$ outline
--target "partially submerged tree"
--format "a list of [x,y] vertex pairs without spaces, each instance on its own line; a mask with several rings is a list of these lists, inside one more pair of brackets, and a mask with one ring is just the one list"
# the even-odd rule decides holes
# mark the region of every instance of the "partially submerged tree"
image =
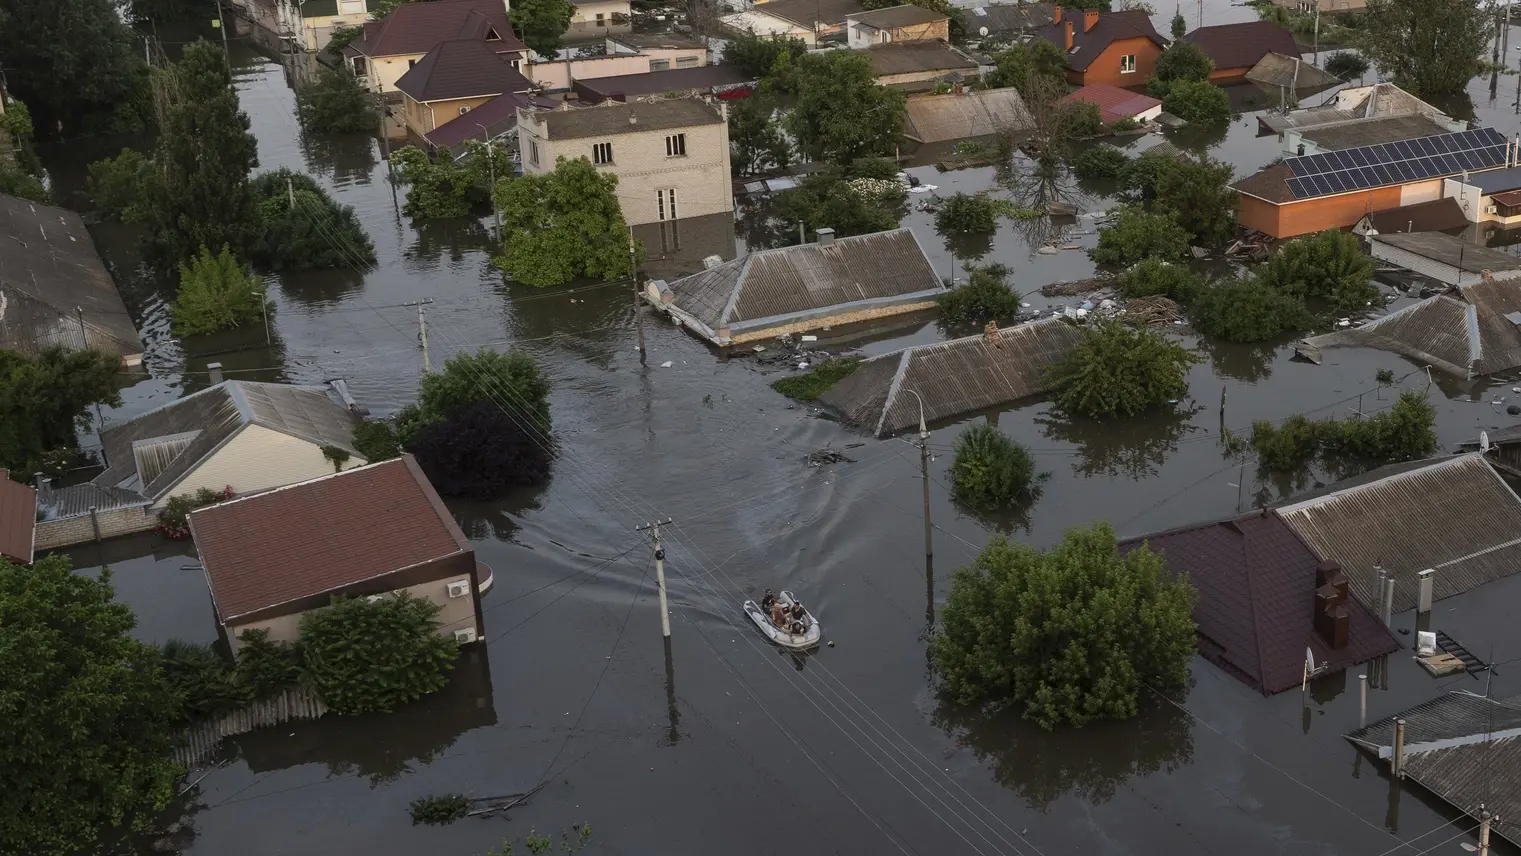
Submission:
[[528,414],[535,432],[547,438],[550,427],[548,396],[550,385],[538,363],[528,354],[516,351],[504,353],[482,347],[474,353],[462,352],[446,360],[442,371],[423,375],[417,403],[407,407],[398,416],[396,429],[402,445],[409,448],[420,429],[429,424],[443,420],[453,410],[466,404],[491,403]]
[[560,157],[553,172],[527,175],[499,182],[492,195],[502,218],[503,248],[493,261],[514,280],[536,286],[558,285],[583,276],[612,281],[632,274],[629,247],[632,239],[616,195],[618,176],[600,172],[584,157],[571,160]]
[[1018,315],[1021,309],[1020,296],[1008,283],[1010,269],[998,263],[970,269],[968,282],[955,287],[936,298],[943,317],[949,323],[982,323],[988,321],[1006,321]]
[[813,159],[845,164],[865,156],[894,154],[906,112],[904,94],[879,85],[868,57],[856,50],[805,54],[794,61],[792,73],[797,100],[783,122],[802,150]]
[[157,175],[150,159],[134,149],[125,148],[115,158],[105,158],[88,166],[87,191],[95,211],[104,217],[123,223],[137,223],[148,217],[155,203]]
[[1208,82],[1214,69],[1214,61],[1198,46],[1190,42],[1175,41],[1157,58],[1153,77],[1147,81],[1147,92],[1154,97],[1165,98],[1174,83],[1181,81]]
[[498,498],[516,486],[539,486],[548,480],[553,459],[549,439],[539,435],[531,416],[527,417],[515,406],[488,402],[476,402],[456,407],[446,413],[443,419],[424,425],[408,445],[429,480],[442,495],[487,500]]
[[940,201],[934,217],[935,230],[943,236],[958,233],[978,232],[983,233],[992,232],[997,228],[1000,211],[999,201],[985,192],[970,194],[958,192]]
[[789,245],[797,241],[796,224],[802,224],[809,235],[821,228],[833,228],[837,237],[846,237],[889,230],[897,227],[901,218],[896,201],[863,197],[837,170],[809,174],[795,187],[778,194],[772,210],[775,218],[787,226],[778,233],[784,244]]
[[1036,38],[1026,43],[1017,43],[997,53],[994,57],[995,69],[985,77],[984,83],[990,88],[1015,87],[1027,101],[1035,100],[1031,108],[1049,106],[1049,95],[1058,89],[1064,89],[1066,84],[1066,58],[1060,49],[1044,39]]
[[1133,265],[1117,276],[1118,289],[1127,297],[1137,298],[1161,295],[1180,302],[1188,302],[1202,284],[1202,276],[1185,264],[1175,262],[1170,263],[1155,257],[1148,257]]
[[1126,266],[1148,258],[1175,260],[1181,258],[1189,247],[1189,233],[1169,215],[1148,212],[1138,207],[1133,206],[1122,209],[1112,225],[1099,231],[1098,245],[1089,252],[1090,259],[1099,264]]
[[142,38],[127,26],[114,0],[7,0],[0,4],[0,55],[5,58],[6,84],[10,93],[28,104],[43,135],[76,137],[82,133],[139,132],[152,122],[147,83],[148,68],[143,59]]
[[1362,249],[1357,235],[1337,230],[1328,230],[1294,239],[1283,244],[1258,272],[1264,283],[1295,296],[1326,300],[1338,311],[1365,309],[1378,295],[1377,286],[1373,284],[1373,261]]
[[1136,328],[1108,320],[1086,330],[1083,339],[1070,355],[1050,369],[1055,403],[1069,415],[1093,418],[1129,417],[1182,397],[1187,391],[1187,371],[1203,360],[1161,333],[1144,327]]
[[120,359],[94,350],[70,350],[52,346],[32,355],[0,349],[0,466],[10,470],[13,475],[24,477],[45,469],[44,459],[51,452],[77,449],[77,429],[90,425],[89,405],[120,406],[119,383]]
[[300,634],[303,656],[303,678],[330,708],[341,714],[384,713],[445,687],[459,650],[454,638],[437,634],[439,605],[402,591],[373,602],[356,598],[335,598],[331,606],[306,612],[300,620]]
[[1369,0],[1359,40],[1363,54],[1389,78],[1399,85],[1426,99],[1455,96],[1464,92],[1469,81],[1485,69],[1484,51],[1492,36],[1495,18],[1491,5],[1477,0]]
[[1338,51],[1327,58],[1324,67],[1327,72],[1345,80],[1349,80],[1354,77],[1361,79],[1371,67],[1369,61],[1359,54],[1347,51]]
[[376,108],[375,97],[357,81],[347,62],[334,67],[320,65],[315,79],[296,88],[297,118],[303,130],[309,133],[361,133],[373,130],[376,123]]
[[991,513],[1026,505],[1037,498],[1046,475],[1037,472],[1034,459],[1026,448],[987,423],[978,423],[964,430],[956,439],[954,457],[950,472],[952,494],[956,500],[977,511]]
[[575,11],[575,5],[569,0],[515,0],[510,7],[509,17],[511,25],[525,45],[543,58],[552,60],[557,58],[564,34],[569,30]]
[[1076,156],[1072,163],[1073,172],[1081,179],[1095,181],[1115,181],[1124,178],[1131,161],[1125,153],[1114,146],[1100,143],[1091,146]]
[[1232,111],[1229,98],[1224,89],[1211,83],[1188,80],[1180,80],[1169,84],[1167,93],[1163,99],[1163,110],[1193,124],[1202,125],[1219,125],[1229,121]]
[[448,147],[441,147],[431,155],[414,146],[406,146],[391,155],[398,182],[409,185],[402,212],[412,218],[462,218],[490,202],[492,190],[491,176],[506,178],[513,174],[513,165],[505,146],[487,144],[479,140],[470,140],[465,143],[463,154],[457,157]]
[[235,258],[227,246],[223,245],[219,253],[214,255],[204,245],[194,258],[180,264],[180,281],[177,295],[172,305],[174,334],[178,336],[202,335],[235,328],[260,320],[266,311],[267,298],[263,281]]
[[1060,544],[1045,553],[995,537],[968,567],[957,568],[931,649],[945,695],[957,703],[1009,706],[1046,729],[1135,716],[1146,688],[1171,689],[1185,684],[1196,637],[1191,613],[1196,593],[1187,578],[1169,573],[1161,557],[1143,545],[1122,554],[1107,522],[1089,529],[1069,529]]
[[1215,282],[1197,290],[1190,305],[1189,316],[1194,326],[1200,333],[1226,341],[1237,342],[1255,342],[1273,339],[1286,333],[1309,328],[1310,317],[1301,299],[1264,283],[1252,275]]
[[1221,247],[1238,232],[1236,213],[1239,195],[1230,185],[1233,172],[1230,164],[1214,160],[1202,154],[1197,161],[1189,158],[1175,157],[1155,176],[1153,210],[1170,218],[1189,233],[1193,241],[1207,247]]
[[1301,415],[1291,416],[1278,425],[1265,421],[1253,422],[1250,444],[1261,469],[1270,472],[1294,472],[1317,458],[1335,471],[1347,476],[1381,465],[1425,458],[1436,451],[1435,410],[1423,393],[1406,390],[1389,410],[1360,418],[1311,420]]
[[249,185],[258,203],[258,229],[248,257],[261,268],[273,271],[291,271],[346,268],[362,270],[375,262],[374,245],[360,223],[352,206],[338,204],[310,175],[283,169],[257,175]]
[[775,115],[775,105],[771,98],[761,95],[753,95],[730,106],[728,119],[731,153],[731,169],[735,174],[744,175],[765,174],[785,170],[792,162],[791,145]]

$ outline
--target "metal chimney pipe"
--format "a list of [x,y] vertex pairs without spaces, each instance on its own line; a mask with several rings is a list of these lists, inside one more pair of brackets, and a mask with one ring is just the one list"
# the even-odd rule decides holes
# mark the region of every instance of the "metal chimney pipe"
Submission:
[[1359,676],[1360,694],[1360,712],[1359,727],[1366,727],[1367,709],[1368,674],[1365,672]]
[[1392,629],[1393,608],[1393,604],[1395,589],[1395,580],[1392,575],[1386,580],[1386,588],[1383,599],[1384,624]]
[[1418,611],[1421,614],[1431,613],[1433,598],[1435,569],[1427,569],[1418,573],[1419,582]]
[[224,382],[223,367],[220,362],[215,362],[207,364],[207,369],[210,379],[210,384],[214,386]]
[[1390,769],[1397,778],[1404,778],[1405,731],[1406,721],[1402,718],[1395,721],[1395,731],[1393,751],[1393,758]]

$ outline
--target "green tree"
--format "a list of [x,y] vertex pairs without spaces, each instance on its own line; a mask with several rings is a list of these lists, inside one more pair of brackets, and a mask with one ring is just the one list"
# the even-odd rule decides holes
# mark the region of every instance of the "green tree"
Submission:
[[1187,158],[1170,158],[1169,166],[1157,175],[1153,210],[1168,217],[1192,235],[1192,240],[1204,246],[1220,247],[1237,233],[1236,212],[1239,194],[1229,185],[1234,171],[1229,164],[1214,160],[1202,154],[1197,161]]
[[1346,51],[1339,51],[1330,55],[1325,62],[1324,68],[1327,72],[1345,80],[1355,77],[1361,79],[1370,68],[1370,62],[1359,54]]
[[340,205],[309,175],[284,168],[256,176],[249,185],[257,202],[258,226],[250,254],[251,260],[261,268],[277,272],[322,269],[363,268],[375,262],[374,246],[351,206]]
[[1259,271],[1262,282],[1294,296],[1327,300],[1338,312],[1365,309],[1378,295],[1378,288],[1373,282],[1373,260],[1362,250],[1357,235],[1337,230],[1326,231],[1294,239],[1282,245]]
[[561,156],[552,172],[501,180],[493,192],[494,202],[501,214],[504,242],[501,254],[493,261],[516,281],[535,286],[560,285],[582,275],[609,281],[630,276],[629,231],[616,194],[618,176],[600,172],[584,157],[568,160]]
[[48,202],[49,195],[46,187],[39,178],[10,160],[0,159],[0,193],[37,202]]
[[113,0],[6,0],[0,4],[0,57],[4,57],[8,91],[31,106],[38,127],[47,135],[74,136],[84,132],[139,129],[150,119],[147,97],[147,65],[142,59],[142,40],[126,26]]
[[1117,322],[1102,322],[1085,332],[1083,339],[1069,355],[1050,369],[1050,377],[1055,388],[1054,402],[1069,415],[1096,418],[1128,417],[1180,398],[1187,392],[1187,371],[1202,359],[1161,333],[1147,328],[1133,328]]
[[1211,83],[1188,80],[1180,80],[1169,84],[1167,93],[1163,99],[1163,110],[1191,123],[1201,125],[1219,125],[1228,121],[1232,113],[1229,98],[1224,89]]
[[117,157],[103,159],[89,165],[86,188],[94,208],[101,216],[124,223],[141,222],[149,216],[157,194],[156,186],[157,176],[151,160],[134,149],[124,148]]
[[1021,312],[1020,296],[1008,283],[1010,269],[998,263],[970,269],[967,283],[953,288],[936,298],[943,318],[949,323],[979,323],[987,321],[1008,321]]
[[730,108],[728,121],[731,151],[731,169],[737,175],[752,175],[784,171],[792,161],[791,145],[774,115],[775,105],[770,97],[762,95],[754,95],[734,103]]
[[437,634],[439,605],[401,591],[372,603],[363,599],[335,598],[331,606],[304,613],[300,623],[303,678],[332,710],[344,714],[387,712],[446,686],[459,649],[453,638]]
[[334,28],[331,34],[327,46],[323,49],[333,54],[341,56],[344,49],[363,36],[363,24],[352,26],[342,26]]
[[1253,276],[1223,280],[1197,290],[1188,312],[1195,328],[1205,335],[1231,342],[1256,342],[1275,338],[1285,333],[1308,328],[1311,321],[1302,299],[1265,284]]
[[1148,150],[1130,161],[1122,177],[1127,197],[1133,201],[1149,203],[1156,197],[1156,184],[1163,173],[1173,168],[1178,159],[1177,155]]
[[227,245],[223,245],[216,256],[204,246],[188,263],[180,263],[180,282],[177,296],[172,305],[173,331],[176,336],[202,335],[240,327],[244,324],[259,320],[265,314],[265,284],[251,269],[238,262]]
[[834,228],[838,238],[890,230],[897,227],[901,217],[880,200],[862,198],[838,172],[827,171],[808,175],[795,187],[777,195],[773,209],[775,217],[792,228],[784,230],[779,234],[787,244],[796,243],[795,224],[802,223],[809,235],[824,227]]
[[1208,82],[1214,69],[1214,61],[1198,46],[1190,42],[1176,41],[1157,58],[1153,77],[1147,81],[1148,93],[1157,98],[1165,98],[1174,83],[1181,81]]
[[0,557],[0,671],[6,676],[0,692],[0,814],[0,839],[9,853],[55,856],[97,851],[105,834],[119,827],[140,830],[170,802],[179,768],[169,759],[172,746],[169,716],[176,705],[153,648],[131,638],[136,622],[130,607],[115,601],[108,570],[97,581],[71,571],[68,557],[50,554],[26,569]]
[[44,469],[43,459],[46,453],[77,448],[76,429],[90,425],[89,407],[93,404],[121,406],[118,385],[121,359],[92,350],[69,350],[53,346],[31,355],[0,349],[0,466],[21,477]]
[[367,89],[359,84],[346,62],[335,67],[321,66],[315,79],[299,87],[296,92],[297,116],[303,130],[309,133],[361,133],[373,130],[376,123],[376,106],[374,98]]
[[968,567],[957,568],[931,649],[946,695],[958,703],[1008,705],[1049,731],[1063,724],[1079,727],[1094,721],[1132,718],[1147,687],[1170,690],[1186,683],[1196,632],[1191,613],[1196,594],[1186,576],[1174,576],[1145,544],[1122,554],[1107,522],[1088,529],[1069,529],[1060,544],[1045,553],[995,537]]
[[765,77],[773,71],[779,58],[784,57],[791,61],[807,53],[806,43],[802,39],[779,36],[758,36],[751,32],[730,40],[725,44],[722,55],[722,64],[733,65],[757,79]]
[[1060,105],[1057,109],[1069,137],[1073,139],[1083,139],[1102,135],[1106,129],[1102,120],[1102,114],[1096,104],[1082,100],[1075,100]]
[[1421,392],[1404,391],[1391,409],[1364,418],[1311,420],[1301,415],[1290,416],[1279,425],[1264,421],[1253,423],[1250,444],[1261,469],[1268,472],[1293,472],[1318,457],[1334,471],[1346,477],[1376,466],[1428,457],[1436,451],[1435,409]]
[[1120,274],[1117,279],[1119,289],[1126,297],[1137,298],[1161,295],[1180,302],[1186,302],[1192,299],[1196,291],[1202,284],[1202,277],[1186,265],[1175,262],[1167,262],[1155,257],[1149,257],[1141,260]]
[[814,160],[826,160],[842,165],[865,156],[894,154],[906,112],[904,94],[878,85],[869,57],[855,50],[803,54],[795,62],[793,72],[797,101],[783,123],[797,141],[801,150]]
[[569,28],[575,11],[575,5],[569,0],[516,0],[511,6],[509,15],[510,23],[523,42],[534,52],[547,59],[555,59],[562,44],[562,38]]
[[1455,96],[1464,92],[1469,81],[1485,69],[1484,51],[1493,34],[1494,18],[1491,6],[1478,0],[1369,0],[1358,42],[1363,54],[1377,66],[1386,78],[1426,99]]
[[1181,39],[1187,32],[1187,21],[1179,10],[1171,20],[1170,29],[1171,35],[1174,40]]
[[1028,504],[1038,497],[1041,482],[1046,476],[1037,472],[1034,460],[1027,449],[991,425],[980,423],[968,428],[957,437],[951,472],[951,491],[956,500],[977,511],[995,512]]
[[1072,167],[1078,178],[1091,181],[1118,180],[1126,175],[1131,160],[1124,152],[1113,146],[1105,144],[1097,144],[1086,149],[1073,160]]
[[1027,43],[1016,44],[997,53],[994,57],[995,68],[984,80],[989,88],[1015,87],[1027,101],[1034,99],[1033,107],[1048,106],[1047,93],[1055,91],[1064,91],[1066,87],[1066,58],[1060,49],[1044,39],[1036,38]]
[[970,194],[958,192],[942,200],[936,211],[934,221],[936,231],[943,236],[959,233],[979,232],[988,233],[996,229],[1000,213],[999,201],[985,192]]
[[215,4],[206,0],[131,0],[126,5],[133,20],[140,23],[159,24],[182,23],[193,19],[218,17],[218,10]]
[[400,441],[393,425],[386,420],[367,419],[354,429],[353,436],[353,446],[367,462],[374,463],[399,457],[401,453]]
[[1097,264],[1127,266],[1147,258],[1174,260],[1183,256],[1189,246],[1189,232],[1168,215],[1148,212],[1133,206],[1122,209],[1113,225],[1100,230],[1098,245],[1088,253]]
[[421,428],[444,419],[450,412],[464,405],[484,402],[528,412],[535,430],[546,436],[551,428],[548,398],[550,385],[537,362],[530,355],[515,351],[504,353],[482,347],[475,353],[460,353],[446,361],[442,371],[425,374],[421,382],[418,401],[398,414],[396,432],[403,446],[409,446]]

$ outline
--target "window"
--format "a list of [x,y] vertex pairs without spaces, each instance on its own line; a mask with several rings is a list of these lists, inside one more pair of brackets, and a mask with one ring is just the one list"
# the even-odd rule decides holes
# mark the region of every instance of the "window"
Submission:
[[662,251],[667,254],[681,250],[679,227],[679,223],[672,221],[660,223]]
[[517,58],[513,58],[510,63],[511,67],[515,70],[519,70],[521,60]]
[[499,41],[500,37],[494,27],[488,27],[485,41]]
[[661,221],[677,220],[677,194],[674,188],[657,190],[657,219]]
[[695,56],[685,56],[676,58],[676,67],[694,67],[698,64],[699,58]]
[[347,15],[364,14],[366,10],[364,0],[341,0],[340,4],[340,14]]
[[667,153],[667,157],[680,157],[686,155],[685,138],[684,133],[667,136],[665,140]]
[[612,147],[610,142],[593,144],[593,162],[596,164],[613,164],[613,159]]
[[1136,70],[1136,55],[1126,55],[1121,57],[1121,73],[1134,73]]
[[530,140],[529,143],[529,163],[536,166],[539,162],[539,156],[538,147],[536,141]]
[[365,56],[356,56],[352,58],[353,72],[355,76],[364,76],[367,74]]
[[595,14],[595,25],[599,27],[604,26],[605,22],[605,14],[600,12]]
[[409,70],[415,67],[417,61],[414,59],[408,59],[408,66]]
[[664,71],[670,69],[670,60],[666,59],[655,60],[654,58],[649,61],[649,71],[653,72],[660,71]]

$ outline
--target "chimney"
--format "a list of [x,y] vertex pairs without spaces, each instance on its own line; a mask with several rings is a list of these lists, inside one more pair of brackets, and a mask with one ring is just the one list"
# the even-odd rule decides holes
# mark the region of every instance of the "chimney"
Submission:
[[953,87],[953,91],[956,96],[960,96],[964,94],[964,85],[961,81],[957,81]]
[[210,384],[214,386],[224,382],[223,367],[220,362],[208,363],[207,368],[210,378]]
[[817,243],[822,246],[827,246],[834,243],[835,231],[833,228],[825,227],[816,230]]
[[1053,16],[1052,23],[1054,24],[1061,23],[1063,19],[1063,8],[1059,5],[1054,5],[1052,11]]
[[705,257],[702,261],[705,270],[710,270],[722,264],[723,260],[721,256],[716,254]]
[[1099,22],[1100,13],[1095,10],[1084,10],[1083,31],[1085,33],[1089,32]]
[[1494,278],[1491,270],[1486,269],[1481,271],[1481,278],[1484,283],[1492,283]]
[[1001,342],[998,336],[999,329],[996,320],[992,320],[987,323],[984,332],[984,340],[986,345],[993,347],[1001,347]]
[[1435,569],[1427,569],[1418,573],[1418,613],[1423,614],[1430,613],[1432,608]]
[[1347,646],[1350,626],[1350,615],[1347,605],[1349,583],[1339,564],[1332,562],[1323,562],[1318,565],[1316,572],[1315,610],[1312,625],[1317,635],[1333,650],[1343,649]]
[[1067,52],[1071,52],[1074,45],[1074,26],[1072,21],[1069,20],[1065,22],[1065,47]]
[[630,113],[628,121],[630,125],[637,125],[637,118],[634,114]]

